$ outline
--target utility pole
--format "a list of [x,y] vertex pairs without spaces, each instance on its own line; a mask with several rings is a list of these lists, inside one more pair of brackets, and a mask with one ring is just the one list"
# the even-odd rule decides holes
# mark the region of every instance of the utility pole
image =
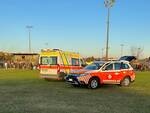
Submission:
[[123,56],[123,50],[124,44],[120,44],[121,48],[121,56]]
[[29,33],[28,43],[29,49],[29,53],[31,53],[31,30],[33,27],[34,26],[29,26],[29,25],[25,27],[28,29]]
[[46,49],[48,49],[48,42],[46,42],[45,45]]
[[108,56],[109,42],[109,32],[110,18],[110,9],[113,5],[115,1],[116,0],[104,0],[105,7],[108,9],[107,14],[107,31],[106,44],[106,53],[105,60],[108,60]]
[[140,55],[142,51],[143,50],[139,47],[138,49],[137,47],[137,57],[139,60]]
[[102,60],[104,55],[104,53],[103,55],[104,51],[104,48],[102,48]]

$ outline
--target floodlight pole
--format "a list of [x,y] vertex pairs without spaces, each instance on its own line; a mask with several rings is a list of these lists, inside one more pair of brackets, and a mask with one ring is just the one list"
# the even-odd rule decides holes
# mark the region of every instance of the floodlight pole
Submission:
[[27,30],[28,28],[29,34],[29,43],[28,41],[29,45],[29,53],[31,53],[31,28],[32,30],[33,26],[26,26]]
[[113,5],[115,1],[116,0],[104,0],[105,7],[108,9],[107,12],[107,30],[106,43],[106,53],[105,60],[109,60],[108,59],[109,50],[108,52],[109,49],[109,33],[110,19],[110,9]]
[[107,23],[107,31],[106,44],[106,60],[108,60],[108,55],[109,49],[108,45],[109,47],[109,25],[110,21],[109,23],[110,13],[110,8],[108,8]]

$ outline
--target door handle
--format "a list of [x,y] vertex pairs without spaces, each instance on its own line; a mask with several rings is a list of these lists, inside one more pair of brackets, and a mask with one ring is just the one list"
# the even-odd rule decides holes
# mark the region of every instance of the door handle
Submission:
[[115,75],[119,75],[121,73],[116,72]]

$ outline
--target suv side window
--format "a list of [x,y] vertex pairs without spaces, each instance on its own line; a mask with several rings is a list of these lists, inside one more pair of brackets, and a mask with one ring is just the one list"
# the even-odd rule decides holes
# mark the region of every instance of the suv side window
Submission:
[[122,69],[129,69],[130,68],[128,64],[122,63]]
[[105,69],[106,70],[113,70],[113,64],[110,64],[106,66]]
[[114,66],[115,70],[120,70],[121,68],[121,63],[114,63]]

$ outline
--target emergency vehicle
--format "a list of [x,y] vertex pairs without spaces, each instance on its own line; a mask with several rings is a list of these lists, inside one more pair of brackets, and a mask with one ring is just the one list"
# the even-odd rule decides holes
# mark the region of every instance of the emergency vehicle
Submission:
[[39,62],[40,74],[42,78],[49,79],[58,79],[58,80],[62,79],[68,74],[72,71],[82,69],[82,66],[84,63],[83,59],[79,53],[69,52],[64,51],[57,49],[44,49],[46,50],[41,50],[40,56],[39,58]]
[[133,69],[129,63],[128,61],[112,61],[106,62],[100,61],[98,62],[94,62],[94,63],[87,66],[83,69],[78,72],[70,74],[66,77],[66,81],[74,86],[81,85],[86,85],[90,88],[94,89],[98,87],[99,85],[104,84],[120,84],[122,86],[129,86],[131,82],[133,82],[135,79],[135,74]]

